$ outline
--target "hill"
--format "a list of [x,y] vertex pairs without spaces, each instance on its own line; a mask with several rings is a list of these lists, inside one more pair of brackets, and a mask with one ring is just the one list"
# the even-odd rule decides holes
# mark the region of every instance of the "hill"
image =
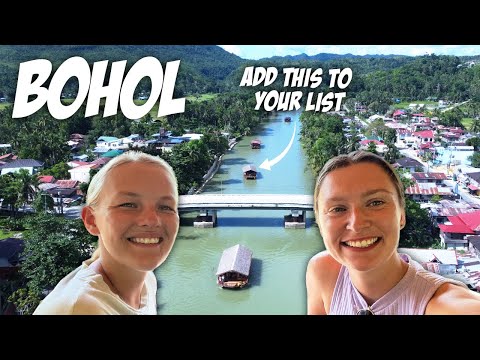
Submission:
[[156,57],[164,64],[169,61],[176,60],[181,60],[176,89],[183,94],[187,94],[210,92],[218,92],[224,79],[245,61],[241,58],[228,52],[217,46],[209,45],[39,45],[35,46],[27,45],[0,45],[0,95],[5,95],[9,98],[13,99],[15,91],[19,64],[26,61],[42,58],[51,61],[55,69],[65,60],[73,56],[81,56],[90,63],[97,61],[108,60],[112,61],[127,60],[127,68],[143,57],[148,56]]

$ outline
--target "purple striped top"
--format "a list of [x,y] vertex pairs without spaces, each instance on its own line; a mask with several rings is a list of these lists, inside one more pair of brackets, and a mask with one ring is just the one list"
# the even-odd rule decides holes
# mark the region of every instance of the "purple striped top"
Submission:
[[[408,263],[409,267],[403,278],[388,292],[370,306],[371,311],[377,315],[423,315],[429,301],[440,286],[445,283],[451,283],[467,287],[462,282],[444,277],[426,270],[418,263],[409,258]],[[348,269],[342,265],[337,280],[333,294],[329,315],[355,315],[359,310],[368,308],[368,304],[352,283],[350,279]]]

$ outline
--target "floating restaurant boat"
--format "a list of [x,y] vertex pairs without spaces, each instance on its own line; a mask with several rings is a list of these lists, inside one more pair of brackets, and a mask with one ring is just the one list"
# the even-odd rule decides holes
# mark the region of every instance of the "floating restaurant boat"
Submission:
[[217,278],[217,284],[223,288],[241,288],[247,285],[249,281],[250,270],[252,257],[252,251],[246,247],[240,244],[235,245],[235,246],[225,249],[222,254],[216,274]]
[[251,141],[251,148],[254,149],[260,149],[261,147],[261,141],[257,139]]
[[257,175],[257,171],[255,166],[250,164],[251,165],[247,165],[242,168],[244,178],[248,180],[256,180]]

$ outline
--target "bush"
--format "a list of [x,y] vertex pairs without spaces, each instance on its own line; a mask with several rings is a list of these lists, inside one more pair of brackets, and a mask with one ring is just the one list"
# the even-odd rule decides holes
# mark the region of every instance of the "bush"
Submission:
[[1,228],[7,231],[21,231],[25,230],[25,227],[21,218],[5,217],[7,218],[0,219],[0,228]]

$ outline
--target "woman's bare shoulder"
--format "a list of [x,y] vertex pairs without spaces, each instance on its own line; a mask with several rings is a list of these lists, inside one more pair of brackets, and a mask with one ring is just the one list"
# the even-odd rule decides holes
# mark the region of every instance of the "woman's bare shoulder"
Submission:
[[312,267],[313,270],[321,270],[328,269],[332,270],[336,268],[340,269],[341,265],[331,256],[327,250],[320,252],[315,255],[310,259],[309,263],[309,267]]
[[308,314],[328,314],[332,296],[339,272],[341,266],[326,250],[317,254],[311,258],[308,264],[306,277],[307,291]]
[[467,315],[471,314],[480,315],[480,294],[464,287],[449,283],[446,283],[439,287],[427,306],[425,314],[442,315],[452,314],[455,315]]
[[309,273],[317,279],[322,281],[322,283],[329,284],[335,284],[341,265],[325,250],[313,256],[310,260],[308,264],[307,271]]

